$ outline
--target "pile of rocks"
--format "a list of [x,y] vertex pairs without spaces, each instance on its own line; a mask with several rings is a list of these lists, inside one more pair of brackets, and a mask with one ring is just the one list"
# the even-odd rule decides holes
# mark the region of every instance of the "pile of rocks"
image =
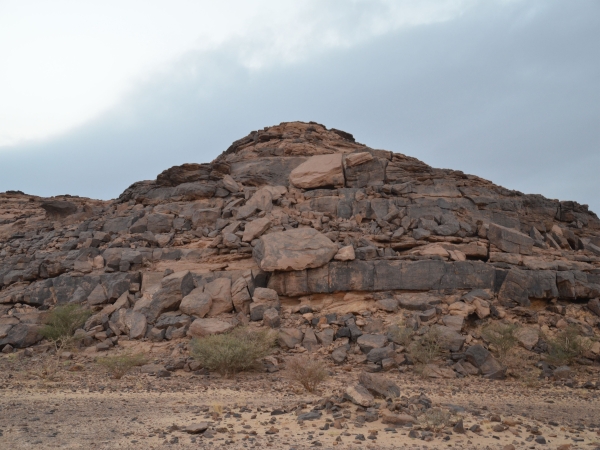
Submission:
[[[479,373],[491,377],[502,377],[503,369],[490,355],[474,329],[483,321],[502,320],[527,324],[519,341],[527,350],[535,350],[541,332],[548,335],[576,323],[589,338],[597,335],[600,315],[600,220],[586,206],[508,190],[478,177],[451,170],[433,168],[413,158],[357,144],[350,134],[314,123],[293,122],[266,128],[237,141],[211,164],[186,164],[167,169],[154,180],[135,183],[113,202],[66,196],[46,199],[15,192],[0,193],[0,349],[25,348],[40,342],[39,327],[49,310],[58,304],[79,303],[95,311],[78,335],[100,351],[118,343],[118,338],[161,340],[220,333],[251,320],[280,330],[280,346],[295,351],[325,351],[340,363],[349,355],[362,356],[371,372],[405,364],[408,358],[399,344],[390,339],[390,327],[402,319],[419,335],[434,329],[452,355],[452,373],[462,376]],[[445,368],[429,367],[430,376],[452,376]]]

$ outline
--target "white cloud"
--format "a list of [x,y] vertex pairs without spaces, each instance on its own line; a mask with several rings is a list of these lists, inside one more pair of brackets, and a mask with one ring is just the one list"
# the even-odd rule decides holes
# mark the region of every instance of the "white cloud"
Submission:
[[331,48],[348,47],[404,26],[414,26],[451,19],[472,5],[475,0],[328,0],[281,1],[273,0],[239,0],[203,1],[172,0],[168,2],[142,0],[90,2],[58,0],[52,1],[6,1],[0,3],[0,118],[0,147],[6,147],[28,140],[42,139],[80,125],[115,105],[123,95],[137,83],[190,51],[208,51],[230,42],[236,42],[240,63],[256,71],[272,63],[284,64],[301,60]]

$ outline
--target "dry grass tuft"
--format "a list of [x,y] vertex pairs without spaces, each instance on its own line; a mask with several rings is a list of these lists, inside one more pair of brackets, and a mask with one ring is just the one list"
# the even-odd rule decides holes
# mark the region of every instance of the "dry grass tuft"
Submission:
[[304,356],[296,356],[287,363],[287,367],[288,377],[292,380],[301,384],[307,391],[312,393],[316,391],[317,387],[328,378],[328,372],[321,361]]
[[97,363],[106,368],[109,373],[116,379],[120,379],[133,368],[145,364],[147,360],[144,354],[130,354],[126,353],[124,354],[104,357],[97,360]]

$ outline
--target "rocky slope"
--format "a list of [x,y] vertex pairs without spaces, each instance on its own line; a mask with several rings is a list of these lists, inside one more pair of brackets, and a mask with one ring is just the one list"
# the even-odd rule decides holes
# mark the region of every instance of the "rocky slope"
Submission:
[[[540,335],[549,336],[571,323],[578,325],[586,337],[595,338],[600,320],[600,222],[595,214],[576,202],[561,202],[506,189],[478,177],[451,170],[433,168],[409,156],[370,148],[355,141],[351,134],[312,123],[293,122],[265,128],[235,142],[211,164],[186,164],[165,170],[154,180],[135,183],[113,202],[67,196],[42,198],[15,192],[0,193],[0,347],[5,353],[41,342],[38,329],[49,309],[72,301],[91,307],[95,313],[78,333],[85,345],[103,351],[126,339],[170,340],[225,331],[238,324],[253,321],[279,329],[281,348],[329,353],[340,363],[357,343],[369,371],[385,370],[407,361],[390,335],[391,318],[401,316],[418,334],[433,328],[453,357],[451,368],[431,368],[439,377],[482,373],[490,377],[502,377],[506,368],[491,360],[475,329],[483,322],[496,319],[527,324],[519,340],[527,350],[544,351]],[[594,345],[588,358],[600,353],[600,345]]]

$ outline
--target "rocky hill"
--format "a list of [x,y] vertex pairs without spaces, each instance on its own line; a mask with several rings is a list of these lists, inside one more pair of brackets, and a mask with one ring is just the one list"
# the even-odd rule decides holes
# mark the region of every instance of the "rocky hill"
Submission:
[[[18,192],[0,193],[0,347],[6,353],[40,343],[39,327],[50,308],[75,301],[95,311],[79,334],[85,346],[105,351],[124,339],[171,340],[222,332],[248,320],[279,329],[280,347],[329,353],[340,363],[357,341],[372,372],[405,362],[390,342],[387,315],[402,315],[414,331],[434,329],[453,356],[452,368],[460,377],[472,372],[500,378],[506,370],[499,364],[485,364],[486,353],[475,354],[481,340],[475,329],[483,322],[496,319],[527,324],[520,336],[521,344],[530,351],[543,351],[542,337],[575,323],[590,339],[599,334],[600,308],[600,219],[584,205],[516,192],[459,171],[432,168],[417,159],[357,143],[351,134],[314,123],[293,122],[258,130],[237,141],[210,164],[184,164],[163,171],[155,180],[136,182],[112,202],[69,196],[42,198]],[[588,356],[600,354],[598,344]]]

